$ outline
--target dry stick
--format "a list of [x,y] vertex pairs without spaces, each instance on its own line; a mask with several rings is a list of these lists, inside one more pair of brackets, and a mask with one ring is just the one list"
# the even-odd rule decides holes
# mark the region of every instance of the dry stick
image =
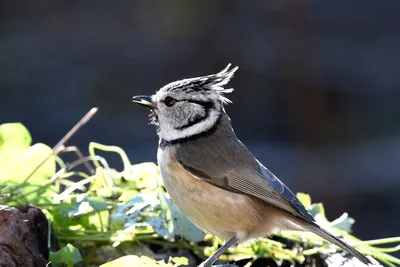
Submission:
[[83,117],[81,119],[61,140],[53,147],[52,152],[31,172],[23,182],[22,184],[25,184],[28,180],[52,155],[57,155],[60,151],[64,149],[66,143],[73,135],[93,117],[98,110],[97,106],[96,108],[93,108]]
[[[73,152],[76,154],[77,158],[82,160],[85,157],[78,147],[74,146],[70,146],[66,147],[62,150],[59,153],[60,156],[62,153]],[[83,160],[82,163],[88,170],[91,175],[94,175],[95,173],[94,169],[92,167],[88,162]]]
[[93,108],[83,117],[81,119],[57,144],[53,147],[53,152],[54,154],[58,154],[58,152],[64,148],[65,144],[72,136],[76,134],[76,132],[90,120],[95,114],[98,110],[98,108],[96,107],[94,108]]

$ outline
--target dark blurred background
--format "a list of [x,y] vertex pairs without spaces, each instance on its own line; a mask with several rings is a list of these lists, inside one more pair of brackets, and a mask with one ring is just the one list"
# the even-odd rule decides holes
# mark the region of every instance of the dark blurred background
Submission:
[[157,136],[153,127],[148,125],[147,110],[131,103],[132,95],[152,93],[168,82],[178,79],[215,73],[231,62],[241,68],[230,85],[237,90],[229,96],[235,103],[226,107],[238,135],[250,148],[258,158],[294,190],[310,193],[315,201],[324,201],[330,220],[348,211],[356,220],[355,234],[365,239],[378,238],[399,235],[400,167],[400,5],[400,1],[348,0],[326,1],[292,1],[288,0],[256,1],[49,1],[0,1],[0,122],[21,121],[27,126],[36,142],[44,142],[52,146],[93,106],[99,106],[100,112],[70,141],[86,152],[89,141],[122,146],[133,162],[156,161]]

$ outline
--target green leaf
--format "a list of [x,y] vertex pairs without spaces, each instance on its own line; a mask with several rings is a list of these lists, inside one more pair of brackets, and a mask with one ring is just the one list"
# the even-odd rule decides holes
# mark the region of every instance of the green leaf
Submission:
[[107,211],[102,211],[91,214],[88,217],[89,221],[89,225],[92,227],[94,227],[94,229],[101,232],[103,231],[107,231],[109,223],[109,212]]
[[108,206],[106,202],[91,197],[77,196],[76,198],[71,200],[71,203],[60,203],[53,207],[51,212],[53,216],[53,220],[52,222],[56,232],[58,229],[83,230],[92,230],[103,231],[107,228],[109,221],[109,217]]
[[[95,177],[91,183],[90,186],[90,191],[95,193],[99,196],[108,198],[112,196],[113,194],[113,189],[112,191],[113,185],[113,181],[109,176],[105,170],[104,168],[98,167],[97,166],[96,171],[94,177]],[[117,172],[113,169],[109,170],[114,172]]]
[[70,210],[69,209],[70,218],[78,218],[80,222],[85,222],[86,228],[95,229],[101,231],[106,230],[108,224],[109,218],[107,208],[108,210],[108,206],[106,202],[92,197],[77,196],[76,199],[77,202],[73,204]]
[[31,145],[32,139],[30,134],[27,128],[21,123],[5,123],[0,125],[0,147],[5,143],[9,144],[14,143],[23,146],[28,147]]
[[329,223],[328,219],[326,218],[325,211],[324,207],[322,203],[315,203],[311,205],[309,209],[310,213],[313,215],[317,222],[319,222],[325,224]]
[[189,263],[188,259],[184,257],[174,257],[169,259],[174,263],[175,263],[174,267],[176,266],[177,267],[177,266],[188,265]]
[[312,202],[311,203],[311,198],[309,194],[301,193],[297,193],[296,195],[297,197],[300,201],[305,207],[306,208],[308,209],[310,206]]
[[331,222],[331,226],[335,228],[337,228],[346,231],[347,233],[351,233],[352,231],[352,227],[355,222],[355,221],[353,218],[349,217],[347,213],[344,213],[343,215]]
[[[139,222],[149,225],[148,219],[154,216],[160,211],[156,211],[156,207],[159,206],[159,201],[157,198],[157,192],[149,192],[144,194],[138,194],[125,203],[122,203],[116,206],[113,213],[110,217],[111,221],[111,229],[116,230],[129,229],[129,231],[133,231],[136,227],[137,223]],[[157,219],[160,219],[159,215]]]
[[[60,228],[69,228],[72,226],[80,225],[83,222],[81,218],[73,218],[71,210],[75,208],[73,203],[60,203],[53,207],[51,211],[53,221],[52,222],[55,229]],[[88,221],[85,225],[86,226],[88,225]]]
[[120,213],[116,213],[118,214],[112,214],[110,217],[110,229],[113,231],[122,230],[125,228],[125,224],[126,224],[129,218],[126,214]]
[[133,198],[137,195],[138,195],[139,191],[135,189],[128,189],[124,187],[123,190],[120,188],[114,187],[114,191],[117,191],[119,188],[121,191],[121,193],[119,195],[118,200],[122,202],[126,202]]
[[77,263],[83,260],[79,251],[79,250],[72,245],[68,243],[67,245],[56,252],[50,252],[49,258],[50,257],[51,264],[59,264],[63,263],[67,265],[68,267],[72,267]]
[[140,189],[149,188],[156,188],[157,186],[157,180],[160,175],[159,170],[157,165],[151,162],[147,162],[143,163],[137,164],[131,166],[130,172],[124,172],[124,179],[128,181],[129,182],[134,182],[136,186],[136,188]]
[[92,197],[86,197],[83,195],[81,195],[76,197],[76,201],[71,208],[70,212],[72,217],[77,217],[91,213],[96,212],[107,210],[108,206],[106,202],[102,200],[96,199]]
[[158,255],[151,250],[148,245],[138,242],[124,242],[122,243],[116,247],[118,252],[122,254],[119,255],[130,255],[145,256],[151,258],[155,258],[160,255]]
[[[159,216],[155,215],[151,217],[150,217],[147,222],[153,229],[156,233],[162,237],[167,240],[173,241],[173,240],[175,236],[172,225],[168,224],[164,217],[165,216]],[[169,228],[167,227],[171,226],[171,228]]]
[[23,200],[20,198],[24,198],[24,202],[35,205],[47,204],[51,204],[52,203],[52,199],[55,194],[57,194],[55,185],[44,185],[27,183],[18,192],[17,198],[20,200]]
[[124,256],[119,258],[115,260],[101,265],[100,267],[133,267],[131,266],[140,267],[158,267],[163,266],[167,267],[168,265],[164,263],[160,262],[158,262],[152,259],[145,256],[141,256],[141,257],[134,255],[127,255],[129,256]]
[[22,162],[26,175],[23,175],[24,179],[47,158],[47,160],[43,163],[39,169],[35,171],[34,175],[31,178],[30,182],[35,183],[40,183],[46,180],[56,173],[56,163],[54,155],[49,157],[53,153],[52,148],[46,145],[41,143],[37,143],[30,147],[25,154]]
[[147,201],[142,194],[139,194],[137,195],[125,203],[124,203],[117,205],[115,209],[116,213],[124,213],[129,210],[130,210],[135,207],[140,207],[147,203]]
[[40,143],[30,146],[31,142],[31,137],[27,129],[21,123],[8,123],[0,125],[0,181],[5,181],[22,182],[47,158],[48,158],[45,162],[32,176],[29,181],[32,183],[41,184],[54,174],[56,170],[55,156],[52,156],[52,149],[48,146]]

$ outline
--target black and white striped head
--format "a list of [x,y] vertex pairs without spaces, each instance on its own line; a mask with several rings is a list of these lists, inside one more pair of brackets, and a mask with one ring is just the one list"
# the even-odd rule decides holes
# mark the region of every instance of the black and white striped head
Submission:
[[157,131],[160,138],[167,141],[172,141],[187,138],[207,131],[214,127],[223,111],[224,113],[223,105],[231,101],[224,96],[224,94],[233,92],[233,89],[225,89],[224,86],[230,81],[238,67],[231,68],[231,63],[227,67],[218,73],[206,76],[199,77],[180,80],[167,84],[151,96],[137,96],[133,97],[133,102],[149,107],[152,111],[151,118],[151,122],[157,126]]

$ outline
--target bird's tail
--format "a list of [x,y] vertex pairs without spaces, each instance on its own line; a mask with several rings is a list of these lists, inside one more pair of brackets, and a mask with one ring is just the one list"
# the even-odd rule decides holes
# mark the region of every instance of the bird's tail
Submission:
[[351,254],[355,257],[357,258],[363,263],[367,265],[372,264],[372,262],[367,257],[362,254],[357,250],[344,242],[331,234],[327,231],[315,223],[306,221],[302,221],[301,226],[305,229],[319,236],[336,245]]

